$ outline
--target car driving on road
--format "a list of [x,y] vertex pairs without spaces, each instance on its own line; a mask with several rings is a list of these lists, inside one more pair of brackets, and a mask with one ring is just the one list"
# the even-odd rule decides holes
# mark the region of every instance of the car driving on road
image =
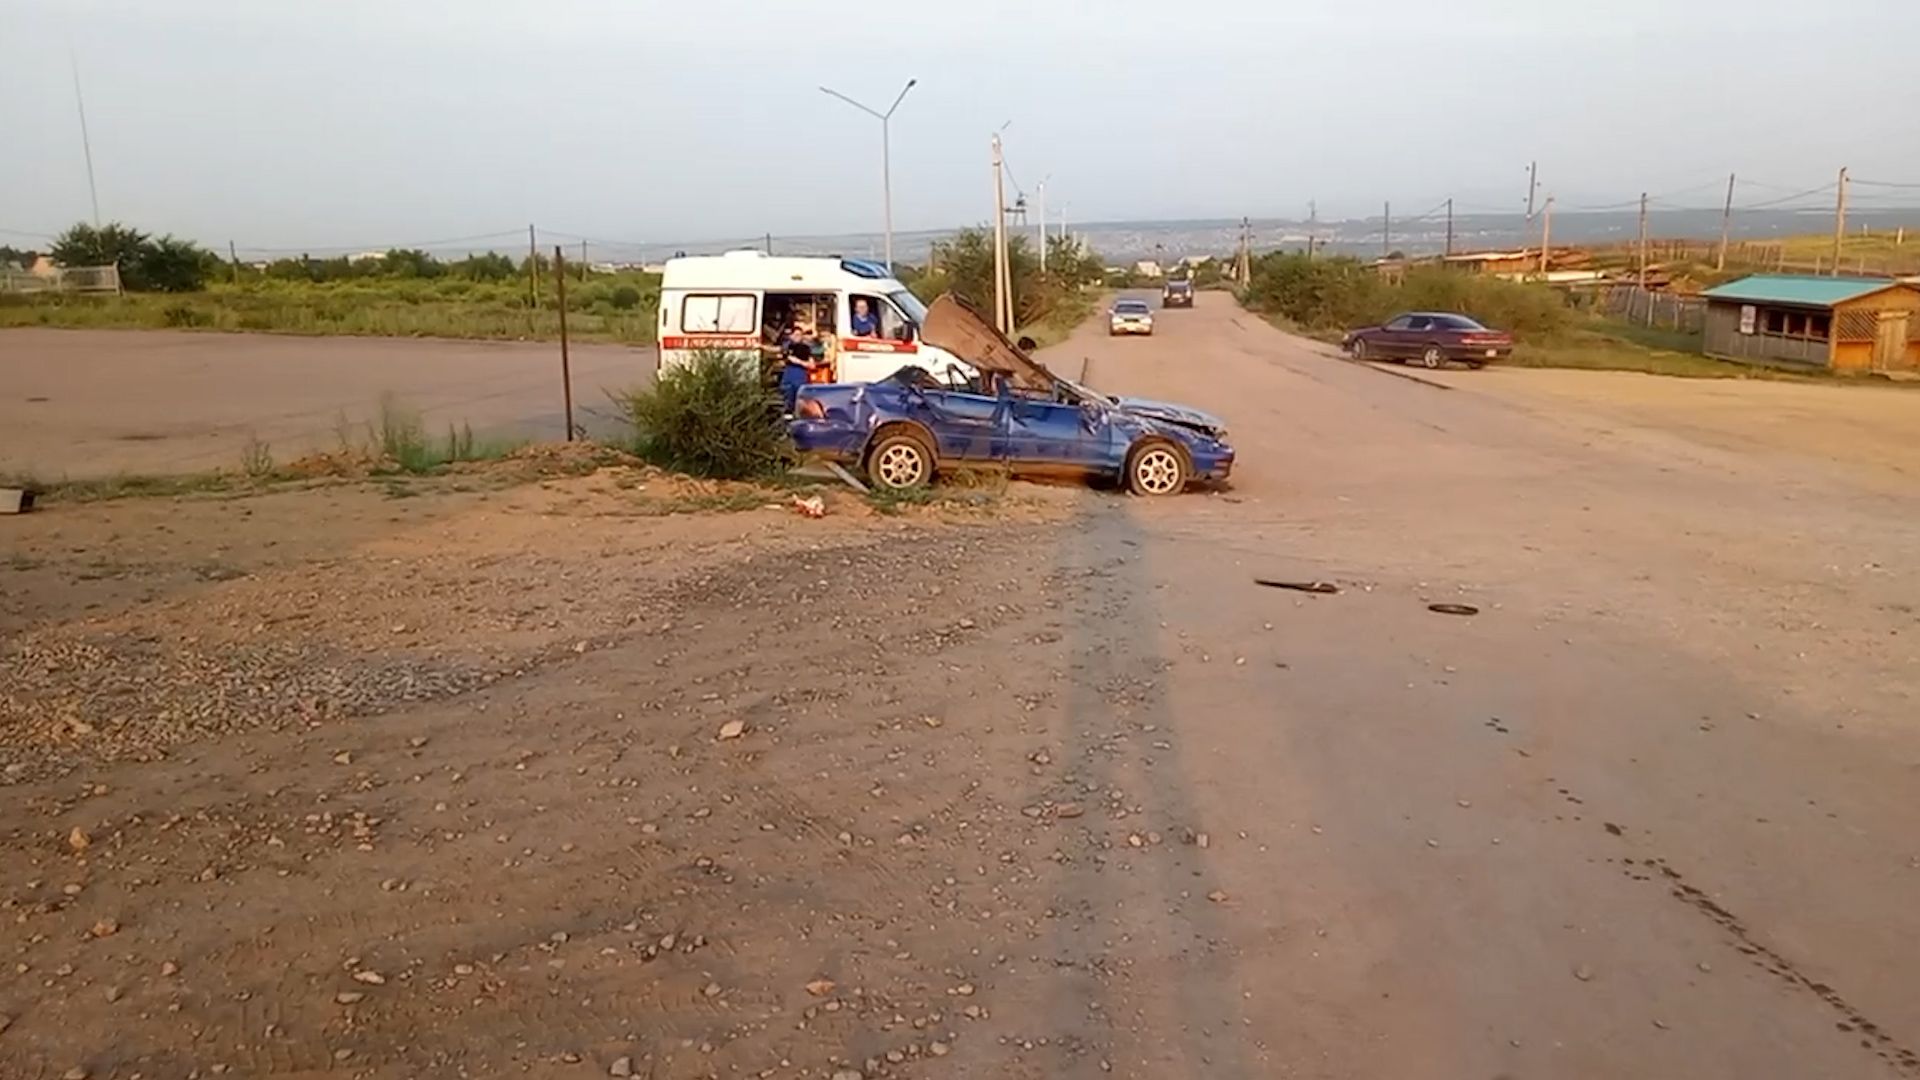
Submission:
[[1153,331],[1153,313],[1146,301],[1135,299],[1121,299],[1116,301],[1110,311],[1110,335],[1131,334],[1151,335]]
[[1356,360],[1416,360],[1429,369],[1436,369],[1449,362],[1460,362],[1477,369],[1492,361],[1504,359],[1511,355],[1513,341],[1510,334],[1489,328],[1467,315],[1442,312],[1417,312],[1402,314],[1378,326],[1360,328],[1347,332],[1343,345]]
[[962,359],[978,374],[963,373],[958,365],[941,373],[910,365],[875,383],[808,386],[800,389],[790,431],[797,450],[860,466],[874,485],[885,490],[907,490],[928,484],[942,467],[970,461],[1003,463],[1016,473],[1085,476],[1117,481],[1139,496],[1177,495],[1193,480],[1225,480],[1236,457],[1223,421],[1198,410],[1174,404],[1103,395],[1058,376],[1028,357],[963,302],[946,295],[931,305],[922,338]]
[[1189,278],[1176,278],[1167,280],[1163,287],[1162,308],[1184,307],[1191,308],[1194,303],[1194,290],[1193,281]]

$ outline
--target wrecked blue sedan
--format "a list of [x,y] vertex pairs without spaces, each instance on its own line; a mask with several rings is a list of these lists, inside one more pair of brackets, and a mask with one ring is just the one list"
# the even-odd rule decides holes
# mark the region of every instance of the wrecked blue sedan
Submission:
[[941,468],[970,462],[1003,464],[1018,474],[1077,475],[1122,483],[1136,495],[1177,495],[1193,480],[1221,481],[1229,476],[1235,458],[1222,421],[1198,410],[1171,404],[1102,395],[1055,375],[1026,356],[968,305],[948,295],[933,303],[921,339],[966,361],[971,371],[955,365],[940,373],[909,365],[879,383],[812,385],[800,390],[789,430],[800,452],[860,467],[875,486],[894,491],[930,483]]

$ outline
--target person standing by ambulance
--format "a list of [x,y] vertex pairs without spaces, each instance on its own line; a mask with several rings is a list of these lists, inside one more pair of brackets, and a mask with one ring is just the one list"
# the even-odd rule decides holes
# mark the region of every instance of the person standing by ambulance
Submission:
[[794,414],[799,389],[811,383],[816,366],[812,345],[804,340],[789,338],[784,345],[785,355],[779,382],[785,416],[790,419]]

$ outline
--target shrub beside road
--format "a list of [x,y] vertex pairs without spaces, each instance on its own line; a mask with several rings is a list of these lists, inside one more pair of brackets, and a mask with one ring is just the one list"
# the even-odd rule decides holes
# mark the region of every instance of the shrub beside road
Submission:
[[1351,258],[1309,258],[1299,253],[1274,253],[1254,260],[1252,282],[1240,292],[1243,305],[1284,329],[1325,341],[1338,342],[1346,329],[1379,323],[1406,311],[1449,311],[1462,313],[1515,336],[1515,349],[1505,366],[1624,371],[1680,377],[1832,382],[1833,376],[1817,372],[1794,372],[1712,359],[1702,355],[1699,335],[1652,329],[1572,309],[1559,292],[1547,286],[1434,268],[1412,268],[1398,281],[1389,281],[1371,267]]

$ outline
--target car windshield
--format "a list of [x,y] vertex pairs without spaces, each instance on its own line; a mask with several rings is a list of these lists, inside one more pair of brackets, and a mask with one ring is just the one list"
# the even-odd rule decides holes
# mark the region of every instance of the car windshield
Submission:
[[887,294],[888,299],[917,327],[923,327],[928,310],[916,295],[905,289]]
[[1117,313],[1126,314],[1143,314],[1149,310],[1145,303],[1140,301],[1121,301],[1116,303],[1114,309]]
[[1434,324],[1445,329],[1469,331],[1486,330],[1485,326],[1468,317],[1459,315],[1439,315],[1433,317]]

